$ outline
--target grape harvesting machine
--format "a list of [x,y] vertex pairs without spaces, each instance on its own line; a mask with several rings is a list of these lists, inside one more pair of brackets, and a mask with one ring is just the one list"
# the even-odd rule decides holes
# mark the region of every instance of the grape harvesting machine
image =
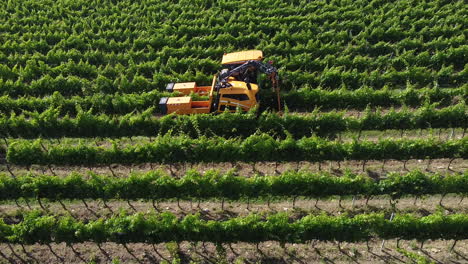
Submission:
[[[259,102],[257,76],[259,72],[267,74],[272,84],[272,89],[276,90],[278,103],[278,110],[281,111],[278,82],[279,81],[277,69],[271,65],[271,62],[267,63],[262,62],[264,58],[261,50],[250,50],[224,54],[222,60],[222,69],[220,73],[214,76],[211,86],[197,86],[196,82],[174,83],[169,83],[165,89],[169,92],[177,92],[186,96],[176,97],[164,97],[160,99],[159,105],[162,113],[167,114],[173,113],[178,114],[190,114],[207,113],[229,111],[234,112],[238,108],[247,111],[257,106]],[[192,101],[191,94],[192,93],[202,96],[208,96],[208,100],[204,101]]]

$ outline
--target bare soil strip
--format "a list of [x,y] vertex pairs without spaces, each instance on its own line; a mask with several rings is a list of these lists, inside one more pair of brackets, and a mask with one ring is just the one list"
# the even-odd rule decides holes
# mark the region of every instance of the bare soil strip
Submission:
[[117,164],[113,164],[109,166],[58,166],[54,165],[48,166],[33,165],[29,167],[3,164],[0,165],[0,172],[7,173],[13,173],[13,175],[21,175],[29,172],[37,174],[51,174],[59,176],[66,176],[73,172],[85,174],[91,171],[94,173],[105,174],[115,177],[125,177],[134,172],[142,173],[154,170],[160,170],[175,177],[180,177],[186,174],[186,170],[195,169],[201,172],[214,169],[224,172],[234,169],[238,175],[243,175],[247,177],[253,176],[257,174],[264,175],[272,175],[279,174],[288,170],[303,170],[313,172],[327,172],[339,176],[348,170],[354,173],[367,173],[370,177],[375,178],[385,177],[390,172],[394,172],[405,173],[411,170],[420,170],[429,173],[462,173],[468,169],[468,160],[458,158],[456,159],[408,160],[407,162],[395,160],[375,161],[376,160],[364,161],[358,161],[354,160],[338,162],[334,161],[312,162],[286,162],[282,163],[268,162],[244,163],[245,162],[201,163],[190,164],[188,163],[164,164],[148,163],[129,166]]
[[309,214],[318,214],[339,215],[346,213],[351,215],[378,212],[389,213],[393,212],[402,213],[411,213],[416,215],[423,216],[437,212],[443,212],[447,214],[456,213],[468,213],[468,196],[465,200],[462,196],[448,195],[441,200],[441,195],[418,197],[406,197],[391,201],[390,197],[384,196],[371,197],[368,201],[365,197],[332,197],[320,200],[299,198],[294,201],[290,199],[243,201],[224,201],[220,200],[200,201],[165,201],[161,202],[143,201],[130,201],[114,200],[105,202],[98,200],[85,200],[86,204],[79,200],[55,202],[42,201],[43,208],[36,200],[27,202],[23,199],[16,201],[5,201],[0,204],[0,216],[15,220],[17,215],[32,210],[44,210],[52,214],[69,214],[78,219],[86,220],[109,217],[124,210],[130,213],[140,212],[145,213],[170,212],[182,217],[188,214],[200,213],[201,217],[208,220],[225,220],[232,217],[243,216],[254,213],[270,213],[287,212],[299,217]]
[[120,261],[120,263],[156,263],[160,261],[174,263],[203,263],[211,264],[216,263],[308,263],[462,263],[468,263],[468,240],[458,241],[452,251],[453,241],[438,240],[425,242],[422,247],[420,241],[399,241],[398,246],[396,240],[385,241],[374,239],[368,242],[350,243],[325,242],[313,241],[308,244],[289,244],[281,245],[277,242],[271,241],[264,242],[257,244],[241,243],[225,244],[217,246],[211,243],[195,243],[185,242],[177,244],[173,243],[150,244],[136,243],[127,244],[105,243],[98,245],[90,242],[74,244],[72,248],[64,243],[56,244],[51,244],[50,248],[45,245],[12,245],[0,244],[0,262],[5,263],[47,263],[51,264],[60,263],[80,263],[84,262],[107,263],[114,261]]

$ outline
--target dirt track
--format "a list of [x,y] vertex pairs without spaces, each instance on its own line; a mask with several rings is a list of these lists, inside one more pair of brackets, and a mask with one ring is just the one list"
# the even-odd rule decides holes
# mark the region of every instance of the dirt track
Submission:
[[[185,215],[200,212],[203,219],[219,220],[256,213],[269,212],[267,213],[289,212],[298,217],[307,214],[318,214],[325,213],[331,215],[339,215],[344,213],[355,214],[378,212],[384,212],[388,214],[392,212],[403,213],[410,213],[421,216],[442,211],[447,214],[454,213],[468,213],[468,199],[455,195],[448,195],[444,197],[440,206],[441,195],[419,197],[407,197],[391,201],[390,197],[384,196],[373,197],[367,201],[364,197],[345,197],[340,201],[339,197],[330,197],[329,199],[315,200],[299,198],[294,201],[290,199],[271,200],[268,206],[268,200],[246,201],[225,201],[223,206],[222,200],[200,201],[166,201],[153,203],[149,201],[123,201],[115,200],[106,202],[93,200],[86,200],[87,209],[82,201],[77,200],[57,202],[50,202],[43,199],[42,202],[44,209],[53,214],[70,214],[74,217],[85,220],[109,217],[123,209],[130,213],[137,212],[149,213],[160,212],[171,212],[181,217]],[[22,199],[18,201],[5,201],[0,204],[0,216],[10,218],[22,212],[33,209],[38,210],[43,210],[37,201],[26,201]]]
[[[3,255],[0,259],[0,263],[21,263],[21,260],[31,263],[80,263],[86,262],[105,263],[120,260],[120,263],[156,263],[163,260],[170,262],[177,259],[181,260],[181,263],[224,263],[298,263],[302,264],[307,263],[468,263],[468,240],[458,241],[454,250],[450,251],[454,241],[445,241],[441,240],[424,242],[422,250],[418,241],[399,241],[400,250],[396,246],[396,240],[385,241],[383,248],[381,239],[375,239],[369,242],[369,249],[365,243],[351,243],[321,242],[313,241],[309,244],[287,244],[283,246],[276,242],[267,241],[258,245],[243,243],[227,244],[217,247],[211,243],[191,243],[185,242],[178,245],[174,243],[169,243],[153,245],[140,243],[123,245],[112,243],[104,243],[99,247],[93,243],[85,243],[72,245],[75,252],[63,243],[51,245],[53,253],[50,248],[44,245],[25,246],[24,249],[19,245],[8,246],[0,243],[0,251]],[[10,258],[9,262],[5,257]]]
[[[429,173],[452,173],[457,172],[462,173],[468,169],[468,160],[462,159],[454,159],[450,165],[450,169],[447,168],[451,160],[447,159],[419,160],[414,159],[406,162],[394,160],[378,161],[357,161],[353,160],[340,162],[331,161],[315,162],[294,162],[278,163],[278,167],[275,162],[259,162],[252,164],[240,162],[230,163],[199,163],[193,164],[183,163],[171,164],[173,165],[149,163],[128,166],[117,164],[113,164],[109,166],[92,166],[88,167],[76,166],[43,166],[33,165],[29,167],[10,165],[8,169],[16,175],[19,175],[31,172],[38,174],[55,174],[59,176],[65,176],[72,172],[86,173],[91,170],[95,173],[113,175],[120,177],[124,177],[133,172],[145,172],[159,169],[167,173],[176,177],[183,176],[188,169],[195,169],[201,172],[211,169],[215,169],[224,172],[233,169],[235,169],[239,175],[252,176],[256,174],[273,175],[289,170],[304,170],[314,172],[322,171],[331,173],[339,176],[343,174],[345,170],[349,170],[355,173],[365,173],[374,178],[384,177],[388,172],[396,172],[405,173],[409,170],[418,170],[425,171]],[[0,166],[0,172],[9,173],[7,166],[4,164]]]

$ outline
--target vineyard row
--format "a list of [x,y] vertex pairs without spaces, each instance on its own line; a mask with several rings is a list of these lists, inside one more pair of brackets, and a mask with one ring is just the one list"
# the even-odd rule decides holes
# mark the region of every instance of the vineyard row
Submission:
[[[0,76],[0,95],[21,96],[25,95],[42,96],[58,91],[65,95],[77,95],[81,94],[90,95],[100,92],[107,93],[138,93],[156,90],[163,91],[167,83],[174,82],[194,81],[200,84],[209,84],[216,70],[204,73],[197,69],[191,69],[180,65],[178,71],[167,66],[161,69],[150,69],[150,73],[145,75],[137,73],[132,73],[126,76],[118,68],[113,71],[116,73],[106,74],[99,72],[91,66],[83,62],[77,63],[69,62],[56,67],[55,73],[41,72],[40,66],[35,62],[28,61],[34,68],[20,74],[18,79],[13,80],[9,78]],[[425,67],[416,66],[410,67],[403,67],[402,71],[393,68],[383,71],[379,69],[368,71],[360,71],[339,66],[322,69],[324,71],[317,71],[307,72],[300,69],[293,71],[280,71],[281,89],[286,90],[307,85],[311,87],[323,87],[329,89],[337,89],[343,86],[354,90],[364,86],[369,86],[375,89],[381,89],[385,87],[398,88],[410,83],[418,87],[424,87],[435,83],[444,87],[456,87],[465,84],[468,80],[468,67],[456,71],[452,66],[443,67],[439,70],[431,70]],[[11,75],[10,70],[4,67],[0,67],[0,74]],[[262,86],[269,87],[263,76]],[[124,69],[128,68],[120,65]],[[140,71],[135,67],[135,71]]]
[[[416,89],[410,86],[403,90],[393,90],[387,89],[375,90],[369,87],[362,87],[354,91],[345,89],[333,90],[327,90],[320,88],[304,88],[281,93],[281,101],[292,111],[310,111],[316,108],[325,109],[364,109],[368,106],[373,107],[396,107],[403,106],[416,107],[436,103],[440,106],[447,106],[459,101],[468,101],[468,84],[458,88],[447,88],[431,87]],[[147,92],[131,94],[103,94],[101,87],[95,87],[98,92],[88,96],[79,96],[65,97],[63,95],[82,94],[83,89],[77,81],[75,85],[73,78],[66,78],[60,77],[49,83],[45,82],[36,87],[33,85],[29,86],[30,91],[25,94],[43,94],[54,93],[50,96],[40,98],[32,96],[16,98],[6,95],[0,97],[0,113],[9,113],[14,112],[19,114],[23,111],[44,111],[50,107],[59,107],[62,114],[76,115],[78,107],[85,109],[92,109],[93,113],[120,114],[125,114],[135,111],[143,111],[158,104],[161,97],[177,96],[176,93],[161,92],[157,90]],[[262,90],[260,95],[261,101],[261,108],[276,108],[276,96],[268,90]],[[154,110],[159,113],[159,108]]]
[[68,116],[60,117],[61,111],[57,108],[50,108],[40,114],[36,112],[19,115],[0,116],[0,135],[7,137],[35,138],[39,137],[48,138],[75,137],[103,137],[154,136],[159,134],[174,133],[180,133],[193,137],[218,135],[224,137],[247,137],[257,132],[262,132],[284,138],[287,134],[297,138],[314,135],[321,136],[334,135],[339,132],[370,130],[408,130],[434,128],[468,128],[468,113],[465,103],[440,109],[430,106],[421,107],[417,110],[405,109],[398,111],[392,110],[387,113],[367,109],[361,117],[345,116],[345,112],[315,112],[307,114],[292,114],[286,113],[281,116],[274,113],[264,112],[259,116],[253,112],[248,114],[242,113],[224,113],[219,115],[203,114],[188,116],[171,115],[159,118],[153,116],[154,107],[148,109],[142,113],[132,113],[122,116],[95,115],[88,111],[79,110],[78,115],[72,119]]
[[[318,41],[310,41],[306,47],[302,46],[302,52],[298,52],[297,48],[275,47],[268,45],[269,53],[284,56],[268,56],[276,60],[288,71],[303,69],[309,72],[314,71],[325,71],[330,65],[351,69],[355,69],[360,72],[387,69],[390,65],[399,70],[404,70],[405,66],[426,67],[437,72],[450,65],[453,70],[459,71],[464,67],[462,54],[466,49],[463,42],[464,38],[456,35],[453,39],[437,40],[432,43],[441,46],[451,44],[444,50],[432,50],[421,46],[420,39],[406,39],[397,44],[381,42],[372,44],[362,40],[354,45],[340,45]],[[114,65],[118,68],[130,66],[123,71],[129,78],[136,74],[151,77],[150,72],[160,70],[166,73],[171,69],[178,73],[184,73],[180,70],[199,71],[207,72],[214,71],[220,67],[219,60],[220,55],[216,44],[212,44],[210,49],[205,51],[206,56],[216,58],[215,61],[209,58],[170,56],[164,52],[152,50],[145,52],[130,51],[126,53],[105,52],[101,50],[89,49],[81,53],[75,49],[54,49],[43,54],[37,52],[33,54],[18,54],[7,56],[0,56],[0,62],[4,63],[0,75],[2,79],[31,81],[42,75],[68,75],[69,71],[83,69],[77,76],[88,79],[103,75],[114,74],[117,69],[109,65]],[[0,48],[7,51],[21,46],[11,47],[11,43],[4,43]],[[415,54],[414,50],[406,50],[408,45],[416,46],[424,51]],[[30,45],[32,41],[26,41],[20,45],[26,47]],[[46,41],[40,41],[38,45],[44,45]],[[395,57],[383,56],[393,54]],[[128,41],[124,45],[132,45]],[[120,46],[117,51],[123,51]],[[45,45],[44,49],[51,48]],[[150,39],[139,41],[151,41]],[[181,52],[186,51],[184,47]]]
[[[378,22],[373,20],[382,15],[377,8],[371,8],[370,12],[378,11],[371,19],[368,12],[364,18],[355,10],[348,9],[353,6],[337,7],[334,2],[327,7],[334,10],[326,10],[322,7],[314,11],[305,11],[303,3],[299,11],[295,8],[277,8],[271,10],[276,13],[273,17],[265,16],[242,13],[255,23],[245,24],[247,20],[226,20],[221,17],[231,18],[229,12],[218,13],[208,21],[203,13],[212,13],[211,9],[197,12],[198,18],[182,18],[193,14],[193,10],[181,9],[177,12],[169,12],[179,25],[188,23],[179,27],[157,27],[151,24],[156,19],[153,12],[149,17],[145,14],[147,21],[140,23],[138,26],[123,17],[131,15],[134,11],[114,14],[111,19],[101,14],[86,24],[85,19],[73,21],[70,25],[58,25],[54,23],[41,23],[22,25],[21,19],[31,20],[28,16],[1,22],[10,23],[2,27],[4,44],[0,46],[0,51],[8,55],[17,53],[34,54],[34,50],[44,54],[53,47],[52,51],[71,50],[83,52],[95,49],[109,53],[125,50],[140,51],[153,51],[165,46],[173,48],[182,46],[205,48],[224,46],[222,41],[233,39],[232,46],[263,43],[260,39],[251,37],[261,35],[270,40],[271,46],[285,46],[284,40],[290,39],[289,48],[297,46],[304,47],[309,42],[305,35],[308,31],[315,34],[313,40],[325,43],[367,42],[372,45],[381,42],[395,45],[402,49],[413,47],[408,45],[408,38],[417,41],[419,36],[423,36],[417,44],[418,49],[428,50],[445,49],[455,44],[447,46],[446,39],[459,37],[463,30],[459,25],[463,23],[462,1],[458,1],[458,6],[453,4],[441,13],[438,6],[432,6],[432,11],[417,2],[421,12],[430,12],[431,19],[416,18],[414,6],[407,7],[405,11],[392,8],[392,17]],[[42,13],[29,15],[36,16],[41,21],[50,19]],[[162,16],[167,20],[169,14],[162,10],[158,10]],[[221,22],[214,25],[205,24],[217,19]],[[235,32],[240,35],[236,37],[225,32]],[[170,3],[170,8],[175,8],[176,4]],[[294,14],[287,15],[278,10]],[[68,16],[61,20],[71,20]],[[362,13],[362,7],[356,7]],[[404,22],[398,17],[404,16]],[[104,25],[98,25],[97,20]],[[76,41],[76,36],[82,41]],[[303,11],[303,15],[296,14]],[[76,32],[77,27],[80,32]]]
[[291,137],[282,140],[276,139],[266,134],[254,134],[244,139],[235,138],[227,139],[219,137],[210,137],[202,136],[195,139],[184,136],[165,135],[155,137],[153,141],[149,143],[121,146],[115,141],[110,141],[111,147],[79,144],[50,144],[46,148],[40,139],[32,141],[18,140],[11,142],[7,148],[6,158],[9,163],[21,165],[28,165],[37,164],[48,165],[52,164],[67,165],[120,164],[135,164],[151,162],[169,163],[182,162],[192,163],[199,162],[229,162],[244,161],[248,162],[267,161],[316,161],[331,160],[335,161],[352,160],[381,160],[394,159],[398,160],[448,158],[468,158],[468,138],[442,141],[433,139],[399,139],[381,139],[376,142],[355,140],[349,143],[337,141],[331,141],[316,137],[306,137],[296,140]]
[[312,240],[331,241],[345,241],[349,242],[366,241],[372,238],[391,239],[395,238],[408,240],[449,239],[460,240],[468,238],[468,214],[454,214],[450,215],[434,214],[418,218],[409,214],[396,215],[391,221],[384,214],[363,214],[352,217],[344,216],[308,215],[292,222],[288,214],[276,214],[265,217],[254,214],[243,217],[229,219],[224,221],[202,220],[199,215],[188,215],[181,219],[170,213],[144,215],[139,213],[132,215],[121,214],[107,219],[99,219],[85,223],[68,216],[41,215],[37,210],[22,216],[25,218],[20,223],[8,225],[0,218],[0,242],[27,244],[44,244],[65,242],[69,244],[89,241],[99,243],[109,242],[124,243],[151,243],[193,241],[203,241],[221,243],[276,241],[283,243],[306,243]]
[[438,194],[442,195],[451,194],[468,195],[468,170],[463,174],[432,175],[423,173],[419,171],[413,171],[406,174],[391,173],[387,178],[375,180],[367,176],[348,173],[340,177],[333,176],[327,173],[316,174],[305,172],[285,172],[277,176],[258,176],[252,177],[236,176],[231,172],[223,174],[215,171],[209,171],[203,174],[192,170],[187,172],[184,176],[178,179],[156,171],[140,174],[133,173],[127,178],[120,178],[91,173],[87,176],[76,173],[72,173],[66,177],[61,177],[46,175],[26,175],[14,177],[7,175],[0,175],[0,200],[10,200],[24,198],[59,200],[64,199],[97,199],[110,200],[115,199],[136,200],[143,199],[151,201],[177,198],[184,199],[206,199],[219,198],[233,200],[245,198],[254,199],[262,197],[293,197],[322,198],[337,195],[343,196],[352,195],[358,195],[367,197],[379,195],[389,195],[394,199],[407,195],[413,195],[417,196]]
[[[38,42],[26,40],[20,44],[16,43],[12,45],[7,42],[0,46],[0,52],[4,49],[9,56],[0,53],[0,61],[3,65],[0,71],[0,78],[14,81],[20,79],[27,82],[38,79],[40,75],[73,75],[88,79],[95,78],[100,75],[108,77],[123,67],[122,71],[130,80],[135,76],[143,76],[151,79],[153,73],[159,70],[167,74],[171,69],[178,73],[183,73],[183,70],[208,72],[215,71],[220,67],[219,58],[223,53],[223,49],[215,43],[203,42],[209,47],[205,49],[186,45],[177,52],[168,47],[161,49],[146,51],[125,50],[125,44],[131,50],[132,43],[128,41],[119,43],[104,43],[102,37],[95,46],[81,52],[76,49],[57,48],[51,49],[44,40]],[[465,38],[461,35],[456,35],[450,38],[446,38],[424,42],[419,38],[406,38],[397,43],[386,42],[370,43],[364,40],[352,45],[347,45],[313,40],[305,45],[292,47],[280,47],[269,44],[264,46],[264,51],[269,54],[277,54],[267,56],[289,71],[304,70],[308,72],[319,71],[323,72],[331,65],[342,68],[355,69],[360,72],[369,72],[380,69],[389,69],[391,65],[398,70],[402,70],[409,66],[418,67],[426,67],[436,72],[451,70],[450,75],[464,68],[462,53],[467,51],[464,45]],[[8,54],[15,49],[33,49],[35,44],[37,49],[45,53]],[[136,39],[137,45],[142,42],[155,42],[152,38]],[[245,37],[240,38],[252,39],[252,35]],[[140,45],[139,49],[146,49]],[[100,50],[97,46],[103,46]]]
[[443,86],[458,86],[467,82],[468,71],[465,55],[467,51],[463,1],[435,2],[402,1],[395,3],[377,3],[370,1],[341,2],[265,1],[250,3],[228,1],[221,3],[206,2],[200,4],[144,0],[133,3],[106,2],[98,4],[80,0],[75,2],[79,8],[67,3],[27,0],[20,3],[0,1],[0,79],[5,81],[0,87],[3,92],[19,95],[29,91],[26,84],[36,80],[55,78],[59,76],[78,77],[99,89],[87,90],[88,96],[98,91],[134,93],[164,88],[167,82],[196,80],[209,82],[213,73],[219,70],[219,61],[223,53],[239,50],[260,49],[279,67],[283,88],[306,85],[336,88],[343,84],[354,89],[366,84],[378,88],[388,84],[394,86],[404,85],[408,82],[422,86],[436,82]]
[[[257,3],[241,3],[234,7],[230,1],[220,3],[183,1],[175,3],[163,1],[157,2],[147,0],[136,3],[126,3],[107,1],[99,1],[92,3],[82,0],[75,2],[78,7],[64,3],[57,4],[52,1],[43,1],[40,5],[33,1],[26,1],[24,7],[16,3],[2,3],[2,14],[12,13],[17,16],[2,16],[3,21],[11,22],[10,26],[2,25],[1,29],[9,34],[16,33],[33,40],[36,35],[26,35],[32,30],[42,29],[46,32],[54,32],[64,34],[81,34],[97,37],[105,34],[118,40],[132,39],[142,35],[134,32],[143,29],[148,37],[150,33],[174,32],[179,37],[195,37],[189,33],[203,35],[211,33],[222,34],[224,25],[232,32],[239,30],[242,36],[250,32],[264,31],[273,35],[275,28],[295,30],[313,28],[317,33],[329,30],[353,30],[355,34],[362,30],[371,30],[379,26],[390,29],[390,33],[404,35],[439,33],[443,35],[439,28],[449,25],[463,22],[463,1],[445,2],[426,2],[404,1],[393,3],[377,3],[366,1],[356,1],[352,3],[292,1],[261,1]],[[238,16],[241,14],[246,15],[244,20],[234,19],[232,15]],[[60,17],[67,23],[59,24],[53,22]],[[163,27],[164,24],[174,24],[173,28]],[[420,32],[423,27],[428,27],[432,30]],[[403,27],[401,31],[391,25]],[[267,27],[271,24],[278,25],[278,27]],[[254,16],[260,9],[264,12]],[[461,29],[456,27],[449,32]],[[381,9],[387,11],[382,14]],[[209,31],[210,27],[216,31]],[[276,8],[266,9],[272,6]]]

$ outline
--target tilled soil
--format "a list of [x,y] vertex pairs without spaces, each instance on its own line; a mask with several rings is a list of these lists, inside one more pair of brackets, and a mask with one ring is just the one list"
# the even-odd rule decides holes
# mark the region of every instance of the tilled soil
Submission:
[[8,201],[0,204],[0,216],[14,219],[16,215],[29,210],[43,210],[52,214],[69,214],[76,218],[86,220],[109,217],[118,213],[122,210],[132,213],[137,212],[149,213],[162,212],[172,212],[180,217],[190,214],[200,213],[202,218],[209,220],[225,220],[232,217],[243,216],[254,213],[267,213],[288,212],[297,217],[309,214],[318,214],[339,215],[346,213],[350,215],[377,212],[382,212],[390,214],[391,212],[402,213],[411,213],[416,215],[423,216],[437,212],[443,212],[447,214],[455,213],[468,213],[468,198],[464,199],[462,196],[452,195],[445,196],[442,200],[440,195],[401,198],[393,201],[390,197],[382,196],[373,197],[367,201],[364,197],[346,197],[342,199],[335,197],[319,200],[311,200],[298,198],[294,201],[291,199],[251,201],[223,201],[207,201],[168,201],[152,203],[151,201],[108,201],[86,200],[87,208],[83,202],[78,200],[57,202],[50,202],[42,201],[43,208],[35,201]]
[[422,249],[419,241],[400,241],[398,249],[396,240],[384,241],[380,239],[373,239],[369,242],[349,243],[325,242],[313,241],[308,244],[289,244],[281,245],[277,242],[269,241],[257,244],[241,243],[225,244],[217,246],[211,243],[196,243],[184,242],[179,244],[173,243],[152,244],[132,243],[124,245],[113,243],[103,243],[99,245],[90,242],[74,244],[73,249],[63,243],[58,244],[25,246],[0,244],[0,263],[81,263],[85,262],[104,263],[157,263],[163,261],[170,263],[277,263],[413,263],[468,263],[468,240],[458,241],[455,247],[451,250],[454,241],[437,240],[424,242]]
[[199,163],[192,164],[188,163],[164,164],[149,163],[130,165],[113,164],[108,166],[55,166],[57,165],[45,166],[33,165],[29,167],[12,165],[0,165],[0,172],[9,173],[13,173],[13,175],[19,175],[31,172],[37,174],[53,174],[59,176],[66,176],[73,172],[77,172],[85,174],[90,171],[100,174],[106,174],[118,177],[126,177],[132,172],[138,172],[142,173],[154,170],[161,170],[172,176],[179,177],[185,175],[186,171],[190,169],[195,169],[202,172],[212,169],[218,170],[224,172],[234,169],[237,174],[249,177],[257,174],[264,175],[275,175],[290,170],[303,170],[313,172],[327,172],[339,176],[348,170],[354,173],[363,173],[368,175],[373,178],[385,177],[390,172],[394,172],[405,173],[411,170],[420,170],[429,173],[464,173],[468,168],[468,160],[458,158],[456,159],[437,159],[427,160],[413,159],[406,162],[395,160],[388,160],[382,161],[378,160],[360,161],[353,160],[338,162],[334,161],[312,162],[285,162],[281,163],[269,162],[243,163],[245,162]]

